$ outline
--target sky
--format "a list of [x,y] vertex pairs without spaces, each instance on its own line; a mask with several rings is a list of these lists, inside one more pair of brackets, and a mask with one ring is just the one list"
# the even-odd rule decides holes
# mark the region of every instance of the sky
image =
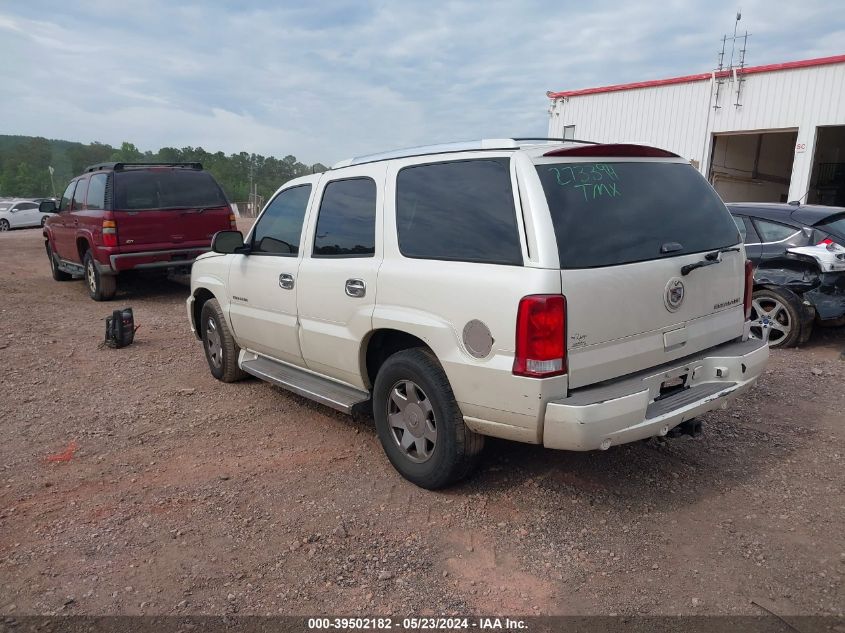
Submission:
[[[0,134],[21,134],[116,145],[128,140],[143,150],[190,146],[228,153],[243,151],[282,157],[291,153],[303,162],[329,164],[347,157],[417,145],[480,138],[546,135],[548,120],[548,92],[706,72],[713,69],[723,33],[732,33],[738,4],[724,1],[495,1],[454,2],[282,1],[202,2],[145,0],[140,2],[0,0]],[[743,0],[740,30],[750,32],[746,63],[756,65],[845,53],[845,13],[824,0]]]

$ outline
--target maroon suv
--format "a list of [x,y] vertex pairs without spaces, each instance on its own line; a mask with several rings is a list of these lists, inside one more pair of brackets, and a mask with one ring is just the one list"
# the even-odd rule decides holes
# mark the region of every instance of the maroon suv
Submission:
[[57,210],[53,201],[43,201],[40,206],[41,212],[57,212],[45,221],[44,232],[53,278],[60,281],[84,276],[91,298],[98,301],[111,299],[116,292],[118,274],[130,270],[189,268],[197,256],[209,250],[212,237],[218,231],[236,228],[234,215],[224,193],[211,174],[203,170],[200,163],[156,164],[102,163],[88,168],[68,185]]

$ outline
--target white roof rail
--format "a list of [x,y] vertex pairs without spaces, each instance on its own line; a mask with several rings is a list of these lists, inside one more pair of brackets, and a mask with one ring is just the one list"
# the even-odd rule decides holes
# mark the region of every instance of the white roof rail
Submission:
[[417,156],[423,155],[478,150],[511,149],[518,149],[520,145],[515,139],[505,138],[498,139],[486,139],[448,143],[414,147],[361,156],[339,161],[333,165],[332,170],[348,166],[384,160]]

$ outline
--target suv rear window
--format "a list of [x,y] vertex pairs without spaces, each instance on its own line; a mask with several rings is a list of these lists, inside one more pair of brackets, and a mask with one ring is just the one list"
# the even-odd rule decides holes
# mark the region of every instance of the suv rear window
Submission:
[[114,209],[119,210],[140,210],[215,207],[226,206],[227,202],[221,189],[209,172],[180,168],[174,169],[153,169],[118,171],[114,173]]
[[[564,162],[538,164],[537,170],[548,201],[559,251],[561,267],[570,269],[609,266],[712,250],[735,245],[741,241],[736,226],[721,199],[698,172],[690,164],[654,162]],[[661,252],[665,245],[669,252]]]

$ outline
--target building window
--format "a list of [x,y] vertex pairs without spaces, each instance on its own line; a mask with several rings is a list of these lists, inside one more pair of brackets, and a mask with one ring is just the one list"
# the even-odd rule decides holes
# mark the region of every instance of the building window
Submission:
[[568,125],[563,127],[563,140],[571,140],[575,139],[575,125]]

